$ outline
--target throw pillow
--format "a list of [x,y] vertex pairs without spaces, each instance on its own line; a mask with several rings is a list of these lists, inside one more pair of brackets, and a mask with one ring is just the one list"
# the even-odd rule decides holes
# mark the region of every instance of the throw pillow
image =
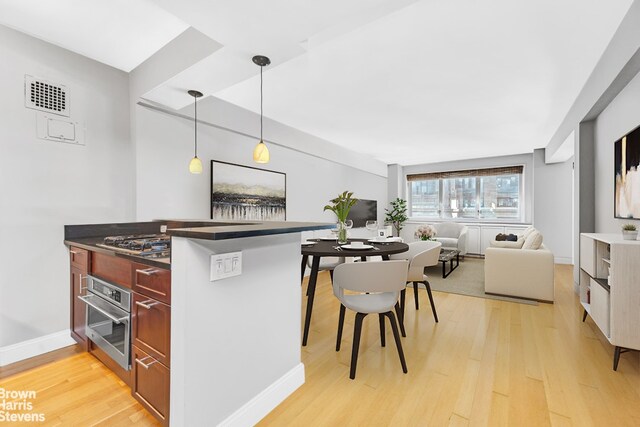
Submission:
[[498,241],[503,241],[507,240],[507,236],[504,234],[500,233],[496,235],[495,240]]
[[523,245],[524,241],[525,240],[521,238],[516,241],[494,241],[490,242],[490,247],[500,248],[517,249],[521,249]]
[[540,248],[542,244],[543,240],[543,237],[541,233],[536,230],[529,234],[529,235],[525,240],[522,249],[527,249],[536,250]]
[[518,240],[518,236],[517,236],[514,234],[508,234],[505,239],[506,241],[510,241],[514,242]]
[[526,239],[533,231],[537,231],[536,230],[533,226],[528,226],[523,232],[522,237]]

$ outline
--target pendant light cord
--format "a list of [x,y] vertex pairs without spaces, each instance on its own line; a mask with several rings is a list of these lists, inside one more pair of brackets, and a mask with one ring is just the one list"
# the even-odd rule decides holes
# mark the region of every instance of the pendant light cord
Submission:
[[194,157],[197,157],[197,122],[198,124],[197,117],[197,98],[198,97],[194,96],[194,121],[195,141],[195,148]]
[[260,99],[260,131],[260,142],[263,142],[263,66],[260,66]]

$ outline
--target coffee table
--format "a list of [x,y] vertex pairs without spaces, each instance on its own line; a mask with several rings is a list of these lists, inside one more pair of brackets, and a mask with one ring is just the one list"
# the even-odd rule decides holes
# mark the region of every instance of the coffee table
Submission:
[[[459,261],[460,251],[456,249],[442,249],[439,256],[439,260],[442,264],[442,277],[445,278],[454,270],[459,266]],[[450,267],[448,273],[446,270],[446,265],[449,261]],[[455,260],[455,266],[454,263],[454,258]]]

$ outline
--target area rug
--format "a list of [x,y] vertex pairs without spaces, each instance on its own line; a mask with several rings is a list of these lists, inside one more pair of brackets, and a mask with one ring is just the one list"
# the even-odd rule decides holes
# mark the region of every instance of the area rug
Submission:
[[517,298],[500,296],[485,294],[484,289],[484,260],[475,258],[465,257],[464,261],[461,261],[459,267],[452,272],[447,278],[442,278],[442,267],[441,262],[436,266],[426,268],[425,273],[428,277],[432,290],[483,298],[512,302],[531,305],[539,305],[536,301]]

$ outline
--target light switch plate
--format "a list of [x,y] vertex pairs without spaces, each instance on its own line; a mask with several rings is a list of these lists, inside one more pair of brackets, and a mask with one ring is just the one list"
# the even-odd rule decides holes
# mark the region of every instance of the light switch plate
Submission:
[[235,276],[242,275],[242,252],[231,252],[233,253],[215,254],[211,255],[210,262],[210,281],[215,281]]

